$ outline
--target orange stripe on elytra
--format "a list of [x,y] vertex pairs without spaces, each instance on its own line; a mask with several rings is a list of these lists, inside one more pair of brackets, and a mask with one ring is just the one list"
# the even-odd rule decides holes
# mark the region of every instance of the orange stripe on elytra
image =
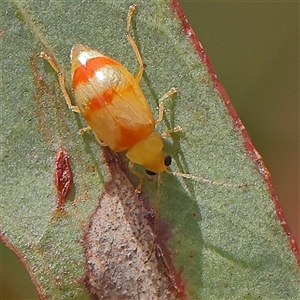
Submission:
[[96,111],[101,109],[105,106],[111,103],[113,99],[116,94],[115,90],[113,88],[109,88],[109,89],[101,91],[101,93],[99,93],[89,100],[87,110],[85,117],[85,118],[89,118],[88,115],[90,114],[92,114]]
[[116,89],[112,86],[106,89],[104,89],[100,91],[91,98],[89,99],[88,104],[86,108],[86,113],[85,118],[89,118],[88,114],[92,114],[91,115],[96,111],[101,109],[105,106],[111,103],[115,97],[117,97],[121,99],[129,96],[133,96],[130,94],[133,92],[132,85],[128,83],[125,83],[122,87],[122,88],[119,87]]
[[76,88],[80,83],[84,83],[88,82],[88,79],[86,67],[83,65],[81,65],[75,70],[72,81],[72,87],[74,91]]
[[84,84],[89,82],[89,79],[93,77],[96,71],[97,71],[106,65],[118,65],[119,63],[114,60],[110,58],[105,56],[101,56],[101,57],[92,58],[88,60],[87,59],[86,65],[80,65],[75,71],[73,76],[72,83],[73,90],[75,90],[78,85],[82,83]]
[[94,111],[100,110],[105,106],[110,104],[116,96],[120,98],[125,97],[132,92],[132,87],[130,84],[126,84],[122,89],[116,90],[112,87],[104,90],[98,93],[88,101],[88,104],[86,110],[85,118],[88,119],[96,112]]

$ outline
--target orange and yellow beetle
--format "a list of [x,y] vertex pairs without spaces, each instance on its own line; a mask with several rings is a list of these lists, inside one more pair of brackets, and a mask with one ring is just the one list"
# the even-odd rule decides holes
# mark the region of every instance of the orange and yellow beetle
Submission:
[[[64,75],[50,56],[43,52],[39,53],[39,57],[46,59],[58,74],[60,86],[68,106],[72,111],[80,113],[89,126],[80,131],[92,130],[101,145],[107,146],[116,152],[127,151],[126,155],[129,160],[129,168],[140,177],[140,184],[136,191],[140,191],[143,176],[132,169],[135,163],[145,167],[147,174],[152,175],[166,171],[171,163],[171,156],[163,154],[163,138],[170,133],[180,131],[182,127],[178,126],[161,134],[154,131],[155,125],[161,122],[163,118],[164,108],[163,102],[165,98],[177,92],[177,88],[173,87],[159,100],[159,118],[155,121],[153,115],[139,84],[145,66],[136,44],[129,32],[130,30],[132,16],[135,10],[135,5],[130,5],[128,13],[126,31],[126,37],[131,44],[140,66],[137,73],[134,77],[123,65],[100,52],[81,44],[75,45],[71,51],[71,68],[73,93],[77,106],[73,106],[65,85]],[[170,172],[175,175],[220,186],[233,187],[241,187],[246,185],[218,182],[189,174],[177,172]]]
[[[47,60],[58,73],[60,85],[70,109],[81,114],[89,126],[83,130],[91,129],[101,145],[107,146],[115,152],[127,151],[126,155],[130,161],[131,168],[134,163],[144,166],[149,175],[164,172],[171,163],[171,157],[163,153],[163,135],[154,131],[155,125],[161,122],[163,117],[163,99],[177,92],[176,88],[171,88],[159,101],[159,118],[155,121],[147,101],[139,85],[144,69],[144,64],[136,44],[129,32],[133,13],[136,8],[133,4],[129,9],[127,19],[126,35],[133,48],[139,63],[139,70],[134,77],[123,65],[98,51],[81,44],[75,45],[71,51],[71,68],[73,93],[77,106],[73,106],[65,86],[64,76],[50,56],[43,52],[38,55]],[[165,134],[182,130],[179,126],[165,133]]]
[[[90,49],[86,46],[80,44],[73,47],[71,56],[72,58],[72,84],[74,96],[80,112],[95,135],[101,144],[107,145],[111,149],[116,152],[127,151],[126,156],[133,162],[142,165],[149,171],[155,173],[160,173],[166,170],[170,159],[162,153],[163,144],[161,134],[154,132],[156,122],[145,97],[138,83],[140,78],[134,77],[123,65],[95,50]],[[174,87],[168,94],[175,92]],[[138,77],[143,74],[139,70]]]

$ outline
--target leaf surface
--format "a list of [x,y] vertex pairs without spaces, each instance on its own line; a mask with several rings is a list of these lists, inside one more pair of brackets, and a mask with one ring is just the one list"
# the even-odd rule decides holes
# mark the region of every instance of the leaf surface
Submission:
[[[158,190],[160,199],[159,212],[160,224],[158,241],[168,250],[172,263],[186,285],[184,290],[190,299],[227,298],[286,298],[300,298],[299,273],[295,257],[289,246],[287,237],[276,215],[271,193],[263,178],[265,169],[254,162],[245,146],[245,141],[234,121],[234,117],[212,78],[207,60],[200,59],[188,35],[183,32],[181,23],[172,10],[170,2],[162,1],[136,1],[137,9],[133,23],[133,31],[147,68],[140,84],[155,114],[158,115],[156,100],[173,86],[179,87],[179,94],[165,101],[166,111],[164,122],[156,130],[161,131],[181,125],[184,132],[172,136],[165,144],[165,152],[173,156],[172,170],[188,173],[215,181],[233,184],[248,184],[247,188],[227,187],[181,178],[168,174],[162,174],[161,187],[157,189],[157,181],[146,181],[142,191],[153,207]],[[125,37],[126,14],[130,3],[125,1],[51,2],[21,1],[6,1],[3,10],[2,38],[4,46],[2,50],[1,166],[2,182],[0,227],[2,239],[17,253],[30,273],[41,298],[54,299],[84,299],[89,297],[84,285],[85,265],[83,238],[104,186],[110,179],[110,173],[105,164],[101,149],[90,132],[81,137],[78,132],[85,124],[81,117],[68,110],[58,84],[56,74],[46,61],[34,58],[37,52],[44,51],[53,56],[67,79],[66,84],[70,91],[69,51],[75,43],[81,43],[97,49],[123,63],[132,73],[136,72],[138,65],[131,47]],[[54,183],[54,167],[55,153],[62,146],[70,153],[74,184],[66,204],[66,214],[55,215],[57,194]],[[139,180],[131,175],[136,185]]]

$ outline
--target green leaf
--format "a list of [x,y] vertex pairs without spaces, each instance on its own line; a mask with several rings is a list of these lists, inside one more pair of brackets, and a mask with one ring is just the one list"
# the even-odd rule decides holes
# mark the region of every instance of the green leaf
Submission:
[[[149,198],[153,208],[158,194],[159,200],[159,241],[165,260],[176,269],[168,274],[185,283],[185,292],[189,299],[242,298],[253,299],[300,298],[299,274],[295,257],[288,245],[288,239],[277,218],[269,187],[265,182],[264,167],[255,163],[245,148],[246,141],[233,121],[233,113],[228,110],[205,62],[201,61],[189,37],[182,30],[180,21],[173,12],[169,1],[135,1],[137,8],[133,23],[133,32],[147,67],[141,82],[141,86],[156,116],[157,99],[173,86],[179,87],[179,94],[165,101],[166,111],[164,123],[156,129],[162,131],[178,125],[183,127],[183,133],[173,135],[166,142],[165,151],[174,157],[172,169],[202,177],[213,181],[245,186],[223,186],[181,178],[170,174],[162,174],[159,189],[156,181],[146,181],[143,187],[143,200]],[[67,86],[70,90],[69,51],[75,43],[83,43],[104,53],[121,62],[134,74],[138,65],[132,49],[125,36],[126,15],[130,3],[126,1],[53,2],[19,1],[6,1],[3,5],[2,44],[2,76],[1,187],[0,226],[2,239],[22,260],[35,284],[41,298],[58,299],[84,299],[89,297],[83,280],[85,275],[84,237],[105,185],[114,174],[105,166],[101,148],[90,133],[80,136],[77,131],[86,125],[80,117],[68,110],[58,84],[56,74],[47,62],[34,56],[42,50],[53,56],[66,77]],[[56,189],[54,183],[54,167],[55,153],[62,146],[70,153],[75,185],[68,198],[63,215],[56,215]],[[131,175],[136,185],[139,180]]]

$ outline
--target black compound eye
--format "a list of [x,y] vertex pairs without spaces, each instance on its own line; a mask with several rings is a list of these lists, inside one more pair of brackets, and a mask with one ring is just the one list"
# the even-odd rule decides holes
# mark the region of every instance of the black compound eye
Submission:
[[166,166],[170,166],[170,165],[172,161],[172,159],[170,155],[167,155],[164,159],[164,165]]
[[146,173],[151,176],[158,174],[154,172],[149,170],[146,170]]

